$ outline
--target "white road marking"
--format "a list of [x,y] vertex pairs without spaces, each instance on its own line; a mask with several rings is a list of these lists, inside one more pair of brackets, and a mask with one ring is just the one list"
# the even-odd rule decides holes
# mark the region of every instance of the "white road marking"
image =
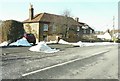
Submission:
[[97,53],[94,54],[83,58],[79,58],[72,60],[62,63],[51,66],[41,69],[30,72],[23,74],[22,75],[23,77],[26,76],[36,73],[50,69],[55,67],[60,66],[74,62],[82,59],[88,58],[92,56],[97,55],[108,52],[110,50],[107,50]]

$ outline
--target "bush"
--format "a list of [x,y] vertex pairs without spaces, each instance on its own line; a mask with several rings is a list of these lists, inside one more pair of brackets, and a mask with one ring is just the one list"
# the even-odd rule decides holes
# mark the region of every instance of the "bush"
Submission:
[[83,35],[80,40],[83,42],[95,42],[100,40],[98,39],[97,38],[97,37],[93,35]]
[[90,35],[83,35],[81,39],[82,42],[113,42],[110,40],[103,40],[99,38],[96,37],[98,36]]
[[2,32],[2,43],[4,41],[8,41],[8,40],[12,41],[16,41],[18,39],[22,36],[23,36],[24,32],[23,24],[24,23],[13,20],[5,20],[7,21],[3,21],[3,22],[1,25],[2,30],[1,28],[0,32]]
[[120,39],[117,39],[116,42],[119,43],[120,43]]

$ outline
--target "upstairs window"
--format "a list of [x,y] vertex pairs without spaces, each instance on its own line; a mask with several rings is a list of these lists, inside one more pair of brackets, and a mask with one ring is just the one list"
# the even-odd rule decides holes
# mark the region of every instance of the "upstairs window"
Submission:
[[48,24],[44,24],[44,28],[43,31],[48,31]]

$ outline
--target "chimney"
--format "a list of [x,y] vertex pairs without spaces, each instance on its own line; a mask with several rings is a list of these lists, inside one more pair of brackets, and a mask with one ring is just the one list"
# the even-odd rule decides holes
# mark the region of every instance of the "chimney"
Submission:
[[79,22],[79,18],[77,17],[74,19],[78,22]]
[[30,4],[29,13],[29,20],[32,20],[34,15],[34,11],[33,6],[34,5]]

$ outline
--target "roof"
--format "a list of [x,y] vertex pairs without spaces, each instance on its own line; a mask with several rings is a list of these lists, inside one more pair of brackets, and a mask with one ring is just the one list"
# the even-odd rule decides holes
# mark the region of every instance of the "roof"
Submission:
[[53,22],[65,24],[68,23],[74,25],[79,25],[79,23],[72,18],[71,17],[67,17],[59,15],[52,14],[48,13],[41,13],[36,15],[35,15],[33,19],[32,20],[26,19],[28,20],[23,21],[24,23],[29,22]]
[[82,26],[89,26],[87,24],[82,22],[77,22]]

